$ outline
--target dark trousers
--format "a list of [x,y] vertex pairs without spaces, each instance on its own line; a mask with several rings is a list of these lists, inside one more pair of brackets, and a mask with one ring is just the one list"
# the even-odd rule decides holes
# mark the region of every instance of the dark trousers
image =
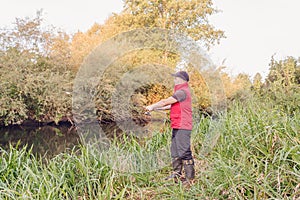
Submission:
[[171,152],[172,159],[173,158],[179,158],[183,160],[190,160],[192,159],[191,144],[191,130],[175,129],[173,129],[172,132]]

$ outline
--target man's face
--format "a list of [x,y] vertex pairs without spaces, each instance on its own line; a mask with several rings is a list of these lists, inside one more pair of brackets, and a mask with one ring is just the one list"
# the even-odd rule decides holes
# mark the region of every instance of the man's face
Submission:
[[183,81],[182,79],[178,77],[174,77],[174,81],[175,85],[181,84]]

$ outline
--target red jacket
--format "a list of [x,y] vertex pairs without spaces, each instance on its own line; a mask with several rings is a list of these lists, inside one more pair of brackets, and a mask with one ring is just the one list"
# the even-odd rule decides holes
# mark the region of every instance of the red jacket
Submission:
[[189,87],[187,81],[186,83],[175,85],[174,90],[175,93],[178,90],[182,90],[184,91],[186,95],[186,99],[185,100],[181,102],[177,102],[171,105],[170,115],[171,123],[171,127],[174,129],[179,129],[192,130],[192,113],[191,96]]

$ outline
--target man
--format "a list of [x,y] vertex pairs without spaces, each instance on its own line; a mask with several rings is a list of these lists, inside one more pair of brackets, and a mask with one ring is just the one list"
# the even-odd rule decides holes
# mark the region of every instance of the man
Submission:
[[191,142],[192,119],[192,115],[191,96],[189,86],[188,87],[189,75],[184,71],[180,71],[171,75],[175,77],[174,79],[175,85],[174,90],[174,94],[170,97],[166,99],[163,99],[158,102],[148,106],[145,108],[149,111],[158,110],[163,110],[170,109],[170,114],[172,133],[171,152],[173,172],[174,173],[165,179],[174,179],[176,180],[181,177],[182,173],[182,169],[184,166],[185,174],[185,178],[188,182],[194,178],[195,174],[194,165],[194,161],[192,156],[191,147]]

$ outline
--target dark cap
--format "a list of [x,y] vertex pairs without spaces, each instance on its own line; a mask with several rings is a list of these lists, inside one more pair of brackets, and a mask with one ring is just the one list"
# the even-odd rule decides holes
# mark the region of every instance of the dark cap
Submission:
[[174,74],[171,74],[172,76],[181,78],[182,79],[186,81],[189,81],[189,76],[187,72],[183,71],[180,71]]

